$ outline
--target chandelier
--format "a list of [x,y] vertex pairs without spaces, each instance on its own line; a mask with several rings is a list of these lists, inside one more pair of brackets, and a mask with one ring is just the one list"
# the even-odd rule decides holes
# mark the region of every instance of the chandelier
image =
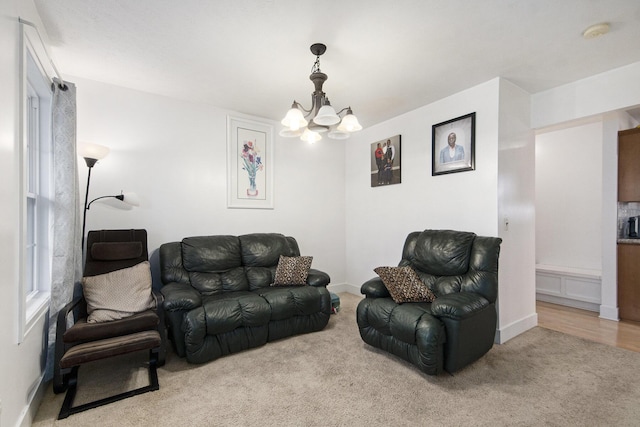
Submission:
[[[284,127],[279,134],[284,137],[299,137],[304,141],[312,143],[322,139],[321,133],[326,133],[330,139],[348,139],[351,132],[360,131],[362,127],[353,113],[350,106],[342,109],[336,113],[322,89],[324,83],[329,77],[320,71],[320,57],[326,50],[326,45],[318,43],[311,45],[310,50],[316,57],[309,79],[314,83],[315,90],[312,94],[312,104],[310,109],[305,109],[301,104],[294,100],[291,108],[281,122]],[[344,117],[339,116],[345,112]]]

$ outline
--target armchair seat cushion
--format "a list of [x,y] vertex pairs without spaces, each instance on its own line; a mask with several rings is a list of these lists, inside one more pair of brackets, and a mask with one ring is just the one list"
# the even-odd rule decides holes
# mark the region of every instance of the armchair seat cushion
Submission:
[[367,325],[382,334],[395,337],[403,342],[410,344],[416,344],[416,328],[421,318],[425,313],[431,315],[430,303],[411,303],[397,304],[390,298],[378,298],[369,300],[366,312],[366,318],[361,319],[362,323]]
[[81,365],[89,362],[142,350],[152,349],[160,346],[161,342],[161,338],[158,330],[152,331],[144,331],[133,334],[84,343],[71,347],[64,355],[59,362],[60,368],[68,368]]
[[88,323],[85,318],[80,319],[71,327],[64,332],[63,337],[63,341],[67,343],[72,343],[94,341],[158,328],[159,318],[154,310],[148,310],[141,313],[135,314],[129,317],[109,322],[93,323]]

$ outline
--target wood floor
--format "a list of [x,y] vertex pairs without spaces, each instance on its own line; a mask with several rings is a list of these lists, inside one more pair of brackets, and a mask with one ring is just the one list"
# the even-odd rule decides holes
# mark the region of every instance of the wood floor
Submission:
[[536,305],[538,317],[538,326],[561,332],[593,341],[634,351],[640,352],[640,322],[607,320],[599,318],[598,313],[544,302],[537,300]]

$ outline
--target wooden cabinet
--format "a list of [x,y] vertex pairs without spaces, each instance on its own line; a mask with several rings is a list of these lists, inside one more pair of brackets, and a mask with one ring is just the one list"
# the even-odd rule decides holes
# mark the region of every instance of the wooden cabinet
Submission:
[[618,132],[618,201],[624,202],[635,201],[640,201],[640,129],[636,128]]
[[619,243],[617,246],[618,278],[618,301],[619,315],[620,319],[625,320],[640,321],[640,244],[625,244]]

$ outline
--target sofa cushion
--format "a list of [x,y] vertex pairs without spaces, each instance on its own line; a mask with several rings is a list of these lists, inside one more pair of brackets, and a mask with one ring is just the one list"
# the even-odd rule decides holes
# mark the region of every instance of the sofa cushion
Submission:
[[276,269],[276,265],[271,267],[246,267],[245,272],[248,282],[249,286],[249,290],[254,290],[266,287],[270,287],[274,281]]
[[396,303],[413,302],[432,302],[435,298],[435,296],[425,283],[423,283],[412,268],[407,266],[399,267],[378,267],[373,270],[379,275],[392,298]]
[[289,256],[296,256],[300,255],[297,243],[294,238],[285,236],[277,233],[254,233],[245,235],[238,237],[241,248],[242,265],[246,267],[270,267],[278,265],[280,255]]
[[242,327],[253,327],[267,325],[271,316],[271,308],[265,299],[256,294],[248,292],[227,292],[214,296],[206,297],[203,303],[206,325],[206,331],[207,335],[214,335],[229,332]]
[[220,273],[198,272],[190,272],[189,277],[191,285],[203,295],[211,295],[229,291],[244,291],[249,290],[247,278],[243,267],[236,267]]
[[313,257],[309,256],[289,257],[281,255],[276,269],[274,281],[272,286],[295,285],[305,285],[312,262]]
[[155,301],[152,295],[151,288],[152,282],[149,261],[144,261],[134,266],[104,274],[82,278],[83,293],[87,303],[88,323],[104,322],[121,319],[155,307]]
[[414,267],[420,270],[435,276],[453,276],[465,274],[469,268],[470,255],[475,235],[474,233],[448,230],[425,230],[417,236],[413,253],[413,255],[410,260]]
[[306,316],[323,311],[321,295],[327,292],[325,288],[319,288],[308,286],[295,286],[293,287],[275,287],[259,289],[253,292],[257,293],[268,302],[271,308],[271,321],[293,318],[297,316]]
[[189,272],[207,272],[212,273],[223,272],[242,265],[241,260],[240,242],[236,236],[202,236],[200,237],[191,237],[183,239],[181,243],[183,263],[184,269]]

